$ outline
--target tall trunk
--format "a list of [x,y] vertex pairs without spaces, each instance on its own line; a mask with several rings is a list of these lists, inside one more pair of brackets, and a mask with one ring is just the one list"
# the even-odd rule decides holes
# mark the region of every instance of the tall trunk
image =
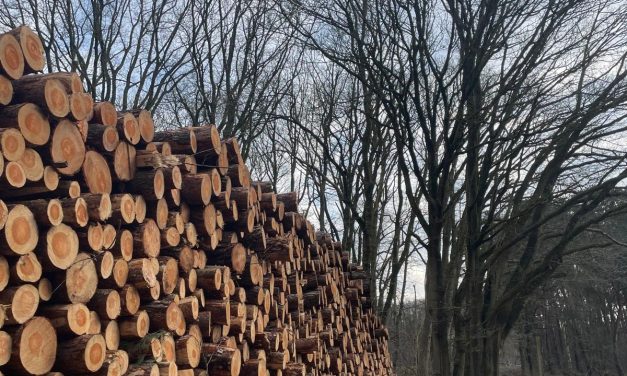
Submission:
[[[428,368],[429,358],[430,339],[431,327],[431,317],[425,312],[422,325],[421,325],[417,340],[417,347],[416,345],[417,353],[416,364],[417,376],[428,376],[429,374]],[[416,304],[418,304],[416,300]]]
[[[451,372],[450,364],[449,343],[449,318],[448,311],[449,307],[446,307],[444,275],[441,261],[438,256],[432,253],[427,261],[426,290],[426,315],[430,316],[431,328],[431,374],[434,376],[450,376]],[[430,244],[430,246],[437,250],[435,253],[439,252],[440,240],[438,233]]]

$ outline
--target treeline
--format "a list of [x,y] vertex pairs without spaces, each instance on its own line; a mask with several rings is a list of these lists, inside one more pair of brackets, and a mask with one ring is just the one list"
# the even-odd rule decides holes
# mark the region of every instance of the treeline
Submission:
[[[623,139],[627,134],[627,37],[624,1],[540,0],[467,2],[418,0],[263,0],[89,1],[63,0],[29,1],[1,0],[0,24],[8,29],[25,22],[42,36],[49,70],[78,70],[96,100],[110,100],[120,107],[152,109],[160,129],[215,122],[224,137],[238,136],[256,179],[270,181],[275,189],[303,192],[300,209],[322,229],[341,239],[365,270],[375,306],[389,320],[396,314],[392,309],[411,301],[411,267],[420,262],[425,265],[424,314],[415,346],[398,348],[416,352],[415,374],[482,376],[500,373],[502,350],[522,322],[533,322],[531,332],[537,335],[538,320],[552,316],[532,310],[539,288],[558,294],[552,283],[564,262],[577,253],[589,258],[592,250],[606,256],[609,246],[624,253],[621,240],[597,229],[605,220],[627,212],[623,190],[627,169]],[[592,355],[601,346],[574,347],[575,334],[608,322],[621,303],[606,288],[605,299],[589,299],[591,312],[572,314],[580,323],[556,322],[568,344],[562,347],[558,369],[598,369]],[[553,309],[571,309],[576,293],[544,296],[557,307]],[[548,367],[554,363],[549,349],[542,360]],[[588,362],[573,357],[588,353]]]

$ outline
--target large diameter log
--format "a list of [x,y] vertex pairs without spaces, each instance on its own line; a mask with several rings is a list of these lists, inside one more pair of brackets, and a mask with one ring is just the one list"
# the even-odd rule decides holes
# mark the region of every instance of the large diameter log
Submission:
[[218,265],[224,265],[228,266],[236,273],[241,273],[245,270],[246,264],[246,258],[247,254],[246,249],[242,244],[238,243],[233,244],[219,245],[214,251],[206,252],[207,260],[208,263]]
[[[90,117],[93,111],[93,99],[90,94],[84,93],[73,93],[68,96],[69,106],[70,111],[68,115],[71,119],[80,123],[85,126],[90,127],[86,121],[87,118]],[[88,134],[88,129],[83,131],[84,135]]]
[[201,354],[201,343],[193,336],[187,335],[180,338],[176,341],[176,361],[177,365],[182,366],[188,366],[194,368],[198,366],[200,362]]
[[4,228],[4,231],[0,232],[0,253],[12,255],[13,254],[24,255],[34,250],[38,241],[38,231],[36,222],[32,212],[25,205],[15,205],[8,213]]
[[211,124],[212,125],[208,125],[197,127],[192,128],[194,132],[196,137],[197,147],[197,152],[200,158],[202,159],[206,157],[216,157],[220,154],[221,150],[221,141],[218,129],[215,125]]
[[70,106],[68,93],[65,87],[60,81],[47,75],[34,75],[22,78],[13,82],[13,87],[14,93],[12,103],[33,103],[40,107],[45,109],[52,115],[58,118],[64,118],[70,113]]
[[239,375],[241,367],[241,352],[237,349],[228,348],[212,343],[204,343],[202,346],[202,353],[208,364],[208,368],[215,372],[215,374],[224,374],[234,376]]
[[0,131],[0,150],[5,159],[9,161],[17,161],[21,159],[25,151],[26,147],[24,138],[18,129],[10,128],[2,128]]
[[112,190],[112,178],[110,170],[106,160],[101,154],[95,151],[88,151],[85,155],[84,161],[82,165],[82,173],[86,184],[90,193],[110,194]]
[[98,371],[102,366],[106,357],[106,345],[104,337],[101,334],[91,335],[86,334],[72,339],[63,341],[59,343],[59,347],[55,364],[55,368],[66,373],[69,372],[73,374],[88,373]]
[[181,193],[182,198],[190,205],[207,205],[210,201],[212,193],[211,177],[207,174],[185,174],[183,178]]
[[90,124],[88,130],[86,143],[102,152],[114,152],[120,141],[118,133],[115,127],[98,124]]
[[19,42],[13,35],[8,33],[0,35],[0,73],[3,73],[13,79],[18,79],[23,75],[25,67],[24,57]]
[[70,176],[76,174],[82,167],[86,152],[84,143],[81,135],[75,124],[67,120],[61,120],[54,129],[52,136],[52,141],[50,145],[50,157],[58,171],[62,174]]
[[51,370],[54,364],[57,353],[57,337],[54,329],[49,320],[43,317],[35,317],[8,334],[12,336],[12,355],[4,370],[11,372],[6,375],[41,375],[45,374]]
[[58,300],[74,303],[87,303],[95,293],[98,285],[98,275],[95,264],[90,255],[83,253],[79,253],[72,265],[66,270],[65,275],[56,275],[57,279],[53,282],[59,283],[65,280],[65,285],[57,290],[58,296]]
[[134,243],[134,249],[140,252],[140,254],[146,257],[155,257],[159,256],[161,244],[161,240],[160,231],[155,221],[151,219],[146,219],[135,231],[133,235]]
[[70,227],[64,224],[60,224],[52,227],[46,233],[45,243],[40,246],[41,251],[45,253],[45,258],[46,262],[61,270],[66,270],[74,263],[78,254],[79,246],[79,240],[75,231]]
[[35,105],[31,103],[13,105],[0,108],[0,118],[2,118],[2,127],[7,128],[14,128],[19,129],[25,140],[29,145],[40,146],[46,144],[50,137],[50,124],[44,113]]
[[45,66],[46,62],[44,49],[41,40],[38,35],[27,26],[20,26],[8,32],[10,34],[14,36],[20,45],[25,64],[24,67],[24,73],[30,73],[41,72]]
[[6,311],[6,323],[11,324],[21,324],[32,318],[34,316],[39,304],[39,293],[37,288],[30,284],[23,284],[25,285],[7,287],[4,291],[0,292],[0,303],[9,307]]

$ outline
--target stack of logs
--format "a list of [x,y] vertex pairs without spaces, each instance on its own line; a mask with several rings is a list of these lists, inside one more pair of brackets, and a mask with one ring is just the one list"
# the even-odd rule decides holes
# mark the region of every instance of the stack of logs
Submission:
[[297,210],[297,193],[274,194],[271,184],[252,181],[235,138],[222,140],[214,125],[155,132],[151,113],[145,110],[118,111],[110,102],[95,102],[83,89],[81,78],[75,73],[26,74],[41,72],[45,62],[42,44],[38,36],[25,26],[0,35],[0,374],[7,375],[256,375],[383,375],[392,374],[387,345],[388,333],[369,305],[367,277],[361,268],[348,262],[348,253],[326,233],[315,232],[313,227]]

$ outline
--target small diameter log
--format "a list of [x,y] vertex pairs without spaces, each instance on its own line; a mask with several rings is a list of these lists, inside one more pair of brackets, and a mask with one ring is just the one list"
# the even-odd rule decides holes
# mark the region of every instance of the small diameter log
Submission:
[[134,196],[135,202],[135,218],[138,223],[143,223],[146,217],[147,207],[146,201],[145,200],[142,195],[136,195]]
[[120,314],[123,316],[131,316],[135,315],[138,311],[140,306],[140,297],[138,292],[136,288],[132,285],[128,284],[123,287],[119,294],[120,296]]
[[121,297],[117,290],[109,289],[98,289],[91,300],[86,304],[89,308],[97,313],[101,317],[107,319],[114,320],[121,314]]
[[126,193],[124,194],[115,194],[111,196],[112,210],[112,215],[109,221],[113,223],[118,223],[129,224],[134,222],[136,216],[135,209],[135,201],[132,195]]
[[5,365],[9,361],[11,356],[12,340],[11,336],[6,332],[0,330],[0,366]]
[[161,232],[161,239],[162,247],[175,247],[179,245],[181,240],[181,235],[175,227],[169,227],[162,231]]
[[93,116],[91,120],[94,123],[101,124],[105,126],[114,127],[116,126],[118,119],[117,111],[114,106],[109,102],[106,101],[94,103],[93,110]]
[[5,76],[1,74],[0,75],[0,104],[5,106],[10,104],[11,101],[13,96],[13,89],[11,81]]
[[199,233],[204,236],[212,236],[215,232],[217,223],[216,222],[217,217],[215,207],[211,204],[209,204],[204,207],[202,211],[198,210],[195,210],[190,213],[190,220],[194,225],[197,230],[201,232]]
[[217,266],[208,266],[204,268],[196,270],[196,283],[198,287],[203,289],[207,292],[215,291],[219,291],[222,286],[222,268]]
[[3,128],[14,128],[19,129],[26,142],[30,145],[38,146],[45,145],[50,138],[51,129],[46,115],[35,105],[31,103],[26,103],[22,104],[0,107],[0,116],[3,120],[2,125]]
[[5,324],[20,324],[24,323],[33,317],[39,305],[39,293],[37,287],[30,284],[25,284],[18,286],[11,286],[0,292],[0,303],[9,307],[6,311],[6,319]]
[[148,312],[151,322],[152,329],[157,329],[175,332],[178,336],[184,334],[185,328],[184,324],[181,333],[181,322],[186,323],[182,312],[175,301],[166,298],[162,300],[149,303],[141,307]]
[[195,154],[197,151],[197,146],[195,132],[190,128],[178,128],[178,129],[167,131],[163,131],[155,132],[153,140],[155,142],[167,142],[170,144],[172,153],[177,154]]
[[[5,257],[1,256],[0,257],[0,291],[4,290],[7,286],[9,282],[10,278],[10,270],[9,263]],[[3,317],[1,321],[0,319],[0,325],[4,319]],[[1,312],[3,310],[1,309],[0,309]]]
[[54,327],[58,336],[63,337],[81,335],[86,334],[90,325],[90,310],[83,304],[80,303],[76,304],[54,305],[44,305],[39,309],[39,313],[49,319]]
[[116,241],[114,245],[111,249],[111,251],[116,257],[120,257],[126,261],[130,261],[133,256],[134,245],[133,234],[129,229],[123,229],[118,232]]
[[142,143],[148,143],[152,142],[154,138],[155,130],[154,123],[152,115],[149,110],[141,109],[137,109],[129,111],[136,117],[138,123],[139,131]]
[[130,317],[124,317],[119,319],[118,322],[120,338],[124,340],[135,340],[139,338],[143,338],[147,335],[151,325],[151,317],[145,310],[141,310],[134,315]]
[[91,335],[86,334],[72,339],[63,341],[59,343],[59,347],[55,364],[55,368],[64,372],[79,373],[89,373],[97,371],[102,367],[106,357],[106,345],[104,337],[101,334]]
[[11,189],[24,187],[26,183],[26,175],[23,168],[19,163],[15,162],[9,162],[4,169],[5,169],[4,174],[0,178],[0,188],[7,188]]
[[12,284],[17,284],[25,282],[38,282],[42,275],[42,267],[37,257],[34,253],[30,253],[21,256],[11,265],[10,272],[10,277]]
[[75,227],[84,227],[88,224],[89,218],[88,212],[87,205],[84,199],[80,197],[74,199],[65,199],[61,200],[62,210],[63,208],[64,223],[69,224]]
[[129,376],[160,376],[160,370],[158,365],[154,363],[143,363],[139,364],[133,364],[129,365],[128,372],[124,375]]
[[100,124],[90,124],[88,130],[87,136],[86,143],[93,147],[102,152],[114,152],[120,141],[118,133],[116,128],[112,126],[108,126]]
[[25,148],[23,156],[16,162],[23,168],[24,172],[27,182],[37,182],[41,180],[44,176],[44,172],[45,168],[43,162],[39,153],[33,149],[29,148]]
[[159,256],[161,244],[161,240],[160,231],[155,221],[151,219],[147,219],[133,232],[134,248],[137,253],[137,255],[147,257],[155,257]]
[[173,293],[176,287],[178,281],[179,275],[178,264],[177,260],[171,257],[159,257],[159,271],[156,277],[161,283],[162,291],[167,295]]
[[0,150],[5,159],[9,161],[16,161],[20,160],[23,156],[26,148],[26,144],[24,138],[18,129],[10,128],[0,128]]
[[28,253],[34,250],[38,241],[38,231],[36,222],[32,212],[25,205],[15,205],[8,213],[4,229],[0,234],[0,253],[10,255],[14,254],[23,255]]
[[137,120],[135,116],[131,113],[124,113],[122,114],[118,114],[118,117],[116,126],[121,137],[122,137],[128,142],[132,145],[137,145],[141,139],[141,135],[139,125]]
[[0,35],[0,72],[15,80],[20,78],[23,75],[25,68],[24,56],[19,43],[16,37],[8,33]]
[[140,194],[147,200],[158,200],[164,197],[165,189],[164,174],[160,168],[156,170],[148,171],[137,171],[133,180],[126,184],[127,192]]
[[75,124],[67,120],[61,120],[54,129],[52,136],[52,142],[50,143],[49,158],[42,156],[48,162],[52,162],[59,172],[64,175],[71,176],[77,173],[81,168],[85,159],[86,152],[84,143],[81,135]]
[[216,265],[222,265],[229,266],[232,270],[234,272],[238,274],[242,273],[245,269],[246,265],[246,258],[247,254],[246,249],[242,244],[238,243],[231,244],[219,245],[213,252],[206,252],[207,260],[208,263]]
[[21,326],[17,327],[12,331],[6,331],[11,335],[12,341],[12,355],[4,370],[11,372],[6,375],[14,374],[17,375],[42,375],[48,373],[53,367],[57,353],[57,338],[55,330],[48,319],[41,317],[35,317]]
[[32,212],[37,224],[46,227],[54,226],[60,224],[63,219],[63,212],[61,202],[56,199],[47,200],[43,199],[37,199],[35,200],[18,202],[14,202],[7,208],[11,209],[16,205],[23,205],[28,207]]
[[82,173],[86,184],[90,193],[110,194],[112,190],[112,178],[110,170],[106,160],[101,154],[95,151],[88,151],[85,155],[84,161],[82,165]]
[[153,201],[147,204],[147,217],[153,219],[157,225],[160,230],[165,229],[167,223],[168,217],[168,213],[169,215],[167,202],[163,197],[161,200]]
[[87,206],[88,216],[90,220],[99,222],[104,221],[110,218],[112,213],[112,207],[110,195],[107,193],[89,193],[81,195],[81,197],[85,202]]
[[50,265],[62,270],[68,269],[75,261],[78,254],[79,246],[79,241],[76,232],[70,227],[64,224],[60,224],[50,228],[47,232],[45,237],[39,246],[39,253],[45,255],[42,259],[46,265]]

